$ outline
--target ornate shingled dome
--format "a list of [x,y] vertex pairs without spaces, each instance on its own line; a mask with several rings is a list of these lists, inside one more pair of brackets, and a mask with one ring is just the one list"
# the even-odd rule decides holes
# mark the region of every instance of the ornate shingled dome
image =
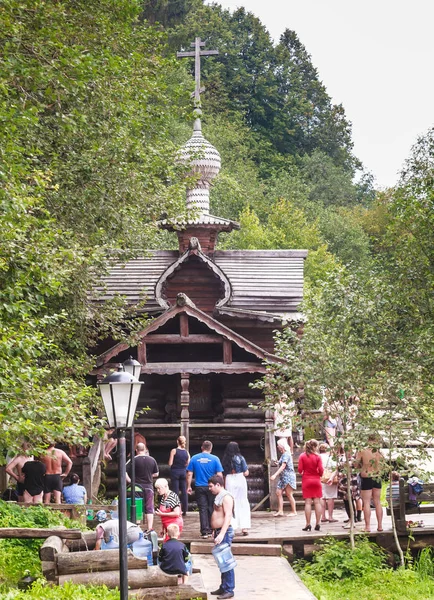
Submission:
[[194,122],[193,135],[179,151],[180,159],[184,162],[189,163],[192,168],[191,172],[199,175],[199,179],[196,183],[194,188],[188,190],[186,202],[187,208],[193,210],[198,210],[201,215],[209,215],[209,189],[211,181],[216,177],[220,170],[221,164],[221,158],[219,153],[215,147],[203,136],[201,128],[201,122],[198,117]]

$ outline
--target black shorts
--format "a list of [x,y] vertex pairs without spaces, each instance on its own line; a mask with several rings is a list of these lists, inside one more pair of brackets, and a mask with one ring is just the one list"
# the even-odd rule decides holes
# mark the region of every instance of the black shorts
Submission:
[[44,476],[44,493],[50,493],[56,491],[62,492],[63,488],[63,481],[60,474],[49,474]]
[[374,489],[381,489],[382,485],[381,481],[378,480],[371,477],[361,477],[361,489],[362,491],[366,491]]
[[16,487],[16,491],[19,496],[23,496],[24,492],[24,483],[22,482],[17,482]]

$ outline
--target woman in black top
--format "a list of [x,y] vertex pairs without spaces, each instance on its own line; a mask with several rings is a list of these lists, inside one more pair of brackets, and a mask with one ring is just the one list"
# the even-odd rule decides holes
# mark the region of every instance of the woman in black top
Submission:
[[177,439],[177,447],[171,450],[170,452],[168,464],[171,468],[171,489],[180,497],[182,510],[182,514],[185,515],[188,509],[188,501],[186,481],[186,468],[190,460],[190,455],[186,448],[186,438],[180,435]]

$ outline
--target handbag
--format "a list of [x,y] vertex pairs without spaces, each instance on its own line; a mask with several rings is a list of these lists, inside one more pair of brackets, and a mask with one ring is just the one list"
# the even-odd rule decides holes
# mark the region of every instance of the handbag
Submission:
[[[329,460],[328,460],[325,468],[321,477],[321,483],[323,483],[327,484],[330,479],[332,476],[334,471],[332,471],[329,467]],[[336,484],[338,483],[338,479],[337,474],[333,477],[332,484]]]

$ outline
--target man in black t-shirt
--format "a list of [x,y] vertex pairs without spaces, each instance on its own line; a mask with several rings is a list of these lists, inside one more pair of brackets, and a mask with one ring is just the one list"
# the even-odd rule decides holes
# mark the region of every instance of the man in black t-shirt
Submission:
[[[148,531],[153,529],[154,511],[154,487],[153,482],[159,475],[159,471],[158,466],[154,458],[146,454],[148,448],[142,443],[138,443],[136,450],[136,457],[134,458],[135,474],[135,483],[143,489],[144,501],[144,512],[146,517]],[[127,480],[130,484],[131,466],[131,460],[126,465]]]

